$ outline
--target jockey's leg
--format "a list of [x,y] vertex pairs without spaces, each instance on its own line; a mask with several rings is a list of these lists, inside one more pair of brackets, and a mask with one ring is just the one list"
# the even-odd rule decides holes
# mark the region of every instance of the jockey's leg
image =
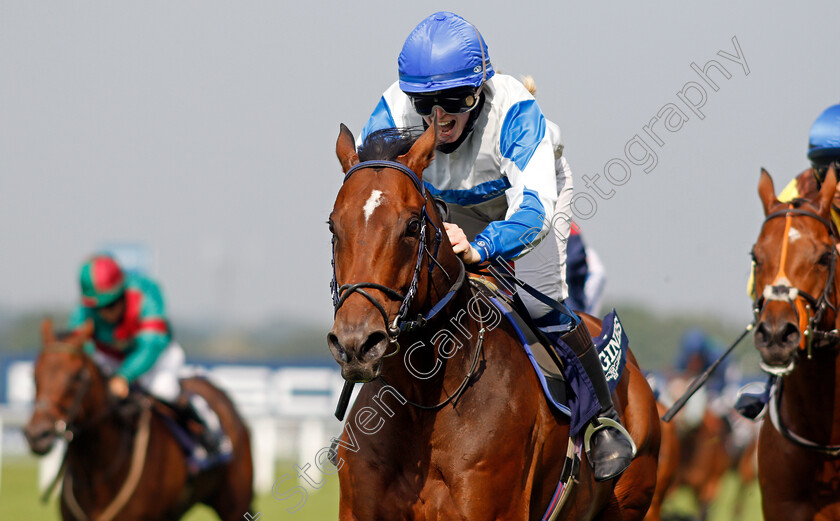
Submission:
[[589,460],[593,467],[594,478],[598,481],[609,480],[621,474],[630,464],[634,456],[634,445],[629,435],[623,427],[619,416],[613,405],[611,394],[597,351],[586,326],[582,321],[578,321],[572,330],[562,335],[560,339],[574,351],[593,387],[600,409],[596,418],[591,420],[584,435],[585,439],[590,436],[590,447]]
[[[584,437],[591,436],[589,458],[596,481],[608,480],[621,474],[629,465],[633,457],[633,445],[628,433],[621,425],[619,416],[613,406],[611,395],[596,349],[585,325],[574,312],[562,313],[547,306],[520,290],[522,300],[535,322],[554,344],[567,364],[567,373],[572,365],[582,385],[574,390],[579,394],[581,420],[588,422]],[[549,233],[546,237],[531,253],[516,261],[516,274],[526,282],[559,302],[565,299],[567,290],[563,280],[563,267],[554,234]],[[594,395],[598,403],[592,403],[591,397],[583,394]]]
[[203,397],[192,393],[186,392],[181,388],[179,374],[185,363],[185,355],[182,347],[173,341],[161,354],[153,367],[139,379],[142,386],[153,396],[169,405],[179,416],[183,423],[191,422],[198,427],[199,441],[208,454],[217,454],[223,451],[226,440],[218,417]]

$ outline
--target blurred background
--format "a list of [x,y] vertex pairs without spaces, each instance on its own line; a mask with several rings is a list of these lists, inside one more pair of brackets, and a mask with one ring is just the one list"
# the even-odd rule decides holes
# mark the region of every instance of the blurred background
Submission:
[[[342,178],[333,150],[341,121],[358,135],[383,90],[396,79],[396,59],[405,37],[422,18],[440,9],[454,10],[481,29],[497,72],[534,77],[542,111],[562,128],[577,191],[589,194],[598,208],[579,207],[578,221],[586,244],[597,251],[607,276],[601,311],[617,308],[642,366],[667,378],[685,372],[677,364],[687,329],[698,328],[714,343],[725,346],[752,318],[745,287],[750,268],[748,254],[762,219],[756,189],[760,166],[774,174],[778,190],[805,167],[809,126],[822,110],[840,100],[839,34],[820,23],[840,16],[837,1],[781,2],[517,2],[474,1],[417,3],[372,1],[359,5],[331,0],[317,4],[280,2],[0,2],[0,313],[0,405],[5,426],[1,431],[0,518],[54,519],[56,508],[36,504],[38,470],[17,429],[31,401],[31,362],[38,346],[37,323],[46,313],[63,322],[78,298],[77,271],[84,258],[98,249],[116,251],[161,281],[177,337],[192,363],[226,386],[246,413],[271,463],[262,473],[263,484],[289,473],[342,427],[330,414],[340,382],[324,341],[331,322],[329,234],[325,223]],[[607,182],[603,168],[613,157],[628,161],[624,146],[637,135],[647,142],[657,162],[633,167],[621,184]],[[294,517],[299,520],[335,518],[338,480],[331,478]],[[730,360],[731,384],[752,378],[759,369],[748,340]],[[659,145],[643,129],[670,103],[688,116],[679,130],[668,132],[658,122]],[[707,97],[695,113],[678,95],[690,81],[702,87]],[[702,67],[716,59],[731,77],[711,71],[715,91],[691,67]],[[274,518],[289,516],[281,503],[264,494],[259,505]],[[719,51],[735,56],[737,39],[745,65],[726,59]],[[599,197],[583,176],[597,181],[610,198]],[[702,509],[688,500],[687,516]]]

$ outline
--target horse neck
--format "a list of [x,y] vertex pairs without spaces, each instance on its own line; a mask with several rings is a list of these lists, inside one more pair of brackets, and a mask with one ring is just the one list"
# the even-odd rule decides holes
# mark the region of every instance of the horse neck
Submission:
[[804,437],[818,443],[833,445],[840,445],[840,358],[836,347],[815,351],[811,359],[802,356],[794,371],[784,377],[781,404],[781,418],[791,430]]
[[[447,397],[446,393],[455,391],[469,371],[477,348],[479,325],[468,312],[472,294],[466,279],[448,305],[437,316],[418,331],[400,335],[398,340],[401,346],[400,356],[386,358],[383,368],[383,377],[409,400],[429,405],[443,401]],[[431,283],[437,289],[428,294],[436,294],[436,298],[443,298],[452,282],[444,278]],[[453,268],[442,254],[440,260],[454,282],[458,272],[457,259]],[[422,308],[429,310],[437,300],[425,304]],[[455,346],[459,346],[451,356],[444,356]]]
[[89,386],[81,405],[77,421],[72,422],[81,428],[68,448],[68,456],[70,465],[75,459],[79,462],[74,467],[74,475],[78,473],[92,475],[98,470],[111,468],[115,458],[119,457],[124,430],[116,420],[116,414],[108,411],[107,392],[107,380],[92,360],[88,359],[85,366],[90,376]]

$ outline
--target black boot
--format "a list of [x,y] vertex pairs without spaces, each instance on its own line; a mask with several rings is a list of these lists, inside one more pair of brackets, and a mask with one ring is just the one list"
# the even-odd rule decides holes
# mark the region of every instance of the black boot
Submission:
[[[181,419],[181,424],[187,426],[188,430],[197,436],[199,443],[205,454],[201,454],[201,450],[196,452],[195,456],[202,460],[220,454],[222,447],[222,434],[209,427],[204,419],[193,404],[190,395],[179,397],[176,409]],[[190,429],[189,424],[195,425],[198,429]]]
[[620,418],[612,403],[611,394],[596,350],[585,324],[581,321],[570,331],[560,338],[574,351],[591,381],[601,408],[598,418],[592,420],[585,430],[584,437],[584,446],[596,481],[605,481],[619,476],[630,464],[636,452],[635,444],[627,431],[621,424]]

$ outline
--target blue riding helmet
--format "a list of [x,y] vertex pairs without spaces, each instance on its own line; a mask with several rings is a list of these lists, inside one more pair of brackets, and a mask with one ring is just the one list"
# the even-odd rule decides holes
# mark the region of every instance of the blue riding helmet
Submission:
[[809,138],[809,145],[808,158],[815,163],[827,163],[833,161],[840,160],[840,103],[827,108],[816,120],[811,127]]
[[451,12],[442,11],[431,15],[417,25],[406,40],[398,59],[400,89],[407,93],[428,93],[460,87],[470,87],[477,88],[494,74],[486,44],[476,28],[461,17]]

